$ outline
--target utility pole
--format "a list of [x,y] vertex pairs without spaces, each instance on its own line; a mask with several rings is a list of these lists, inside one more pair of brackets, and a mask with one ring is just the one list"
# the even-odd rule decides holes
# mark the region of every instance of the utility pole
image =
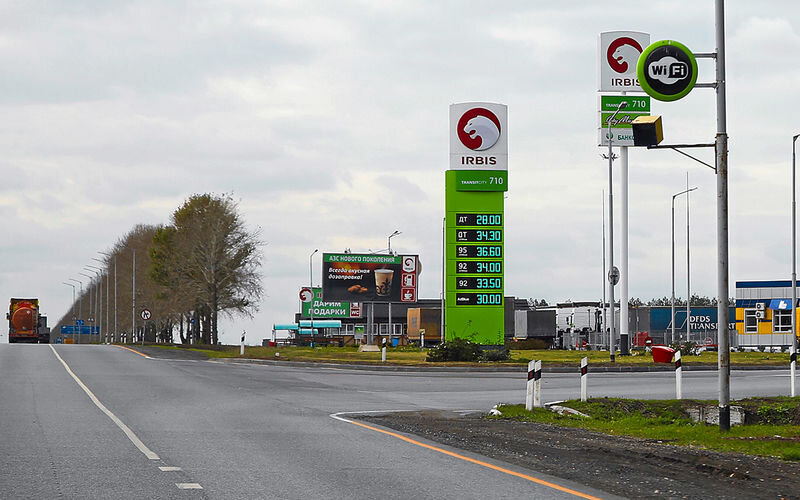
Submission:
[[136,325],[136,251],[134,247],[133,251],[132,268],[133,268],[132,273],[132,322],[131,337],[127,342],[131,343],[135,341]]
[[715,161],[717,172],[717,215],[718,259],[718,357],[719,383],[719,425],[721,431],[730,431],[730,356],[728,324],[729,318],[728,296],[729,291],[728,220],[728,143],[726,119],[725,35],[724,12],[724,0],[715,0],[716,52],[716,83],[717,131],[715,141]]

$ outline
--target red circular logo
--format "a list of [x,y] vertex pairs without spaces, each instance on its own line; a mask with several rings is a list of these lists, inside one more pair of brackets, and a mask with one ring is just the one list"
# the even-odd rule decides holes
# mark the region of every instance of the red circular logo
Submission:
[[484,108],[472,108],[464,113],[459,120],[457,126],[457,133],[460,140],[464,145],[470,149],[477,151],[484,151],[494,146],[500,137],[501,127],[499,120],[494,113]]
[[643,50],[639,42],[629,37],[620,37],[612,42],[609,46],[607,52],[607,62],[614,71],[618,73],[624,73],[628,72],[630,66],[635,71],[639,56]]

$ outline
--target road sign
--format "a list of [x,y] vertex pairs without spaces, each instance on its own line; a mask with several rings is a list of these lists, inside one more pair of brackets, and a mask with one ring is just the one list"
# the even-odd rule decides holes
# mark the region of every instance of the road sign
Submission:
[[609,270],[608,274],[608,278],[609,282],[613,285],[617,285],[619,281],[620,277],[620,273],[619,269],[615,266],[614,266]]
[[150,310],[145,308],[146,309],[142,309],[140,315],[141,319],[146,321],[151,319],[151,312]]
[[314,294],[311,288],[309,287],[302,287],[299,293],[299,297],[302,303],[311,303],[314,297]]
[[645,49],[639,59],[637,67],[637,75],[642,89],[649,95],[661,101],[674,101],[680,99],[689,93],[695,85],[698,74],[697,62],[692,52],[684,45],[678,42],[670,40],[661,40],[652,44]]
[[79,326],[83,326],[85,324],[84,320],[79,319],[75,321],[75,325]]

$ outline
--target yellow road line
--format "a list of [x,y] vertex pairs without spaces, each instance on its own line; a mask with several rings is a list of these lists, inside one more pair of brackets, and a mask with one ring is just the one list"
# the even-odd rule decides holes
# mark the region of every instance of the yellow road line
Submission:
[[118,345],[112,344],[115,348],[116,347],[122,348],[139,355],[147,358],[151,358],[151,356],[145,354],[125,346]]
[[364,428],[391,436],[409,443],[481,466],[517,477],[573,495],[582,498],[592,500],[601,500],[600,498],[590,495],[531,476],[475,459],[450,451],[417,441],[397,433],[385,430],[359,422],[339,417],[339,420],[345,421]]

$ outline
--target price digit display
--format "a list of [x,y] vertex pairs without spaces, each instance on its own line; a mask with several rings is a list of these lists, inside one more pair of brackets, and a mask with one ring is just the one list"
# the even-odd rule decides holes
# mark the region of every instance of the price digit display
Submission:
[[502,242],[502,231],[498,229],[492,230],[480,230],[460,229],[456,231],[456,241],[461,242]]
[[502,289],[502,278],[498,277],[458,277],[456,280],[456,289],[462,290],[465,289],[475,289],[479,290],[492,289]]
[[456,261],[456,273],[463,274],[502,274],[503,270],[502,261]]
[[456,215],[456,226],[502,226],[503,222],[502,214],[497,213],[489,214],[466,214],[460,213]]
[[502,258],[502,245],[456,245],[456,257],[463,258]]
[[502,293],[456,293],[456,304],[459,305],[502,305],[502,300],[503,298]]

